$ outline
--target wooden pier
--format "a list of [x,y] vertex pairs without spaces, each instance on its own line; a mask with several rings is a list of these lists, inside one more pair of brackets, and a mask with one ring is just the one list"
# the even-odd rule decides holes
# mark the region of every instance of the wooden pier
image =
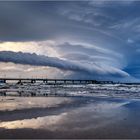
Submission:
[[85,79],[87,80],[73,79],[48,79],[44,78],[46,79],[40,78],[0,78],[0,83],[7,83],[9,81],[15,81],[15,82],[20,84],[21,83],[31,83],[42,82],[48,84],[57,84],[55,85],[60,84],[113,84],[113,82],[111,81],[103,81],[91,80]]

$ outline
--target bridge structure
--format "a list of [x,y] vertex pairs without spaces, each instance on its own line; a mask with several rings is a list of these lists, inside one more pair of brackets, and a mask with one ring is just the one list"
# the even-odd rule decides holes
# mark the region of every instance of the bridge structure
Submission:
[[0,78],[0,82],[3,83],[7,83],[9,81],[14,81],[20,84],[21,83],[31,83],[42,82],[48,84],[113,84],[113,81],[102,81],[92,80],[84,79],[86,80],[78,79],[50,79],[46,78],[48,79],[44,78]]

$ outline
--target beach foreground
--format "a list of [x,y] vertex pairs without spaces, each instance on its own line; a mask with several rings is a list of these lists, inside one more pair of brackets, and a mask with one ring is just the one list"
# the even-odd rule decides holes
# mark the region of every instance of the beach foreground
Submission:
[[139,110],[140,106],[140,99],[134,99],[133,100],[127,99],[121,99],[106,97],[45,97],[10,97],[0,97],[0,138],[21,138],[19,139],[26,138],[140,138],[140,132],[139,134],[140,124],[140,120],[139,122],[140,114]]

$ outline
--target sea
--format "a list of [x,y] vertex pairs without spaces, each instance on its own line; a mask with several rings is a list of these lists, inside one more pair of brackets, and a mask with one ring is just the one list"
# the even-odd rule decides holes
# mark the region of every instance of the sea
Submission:
[[140,114],[140,85],[136,84],[74,84],[76,85],[68,84],[55,85],[53,84],[49,85],[44,83],[24,83],[20,84],[12,83],[4,83],[0,85],[0,139],[47,139],[45,138],[54,139],[68,139],[72,138],[79,139],[87,139],[91,138],[93,139],[104,138],[111,139],[122,138],[129,139],[140,138],[140,120],[139,122]]

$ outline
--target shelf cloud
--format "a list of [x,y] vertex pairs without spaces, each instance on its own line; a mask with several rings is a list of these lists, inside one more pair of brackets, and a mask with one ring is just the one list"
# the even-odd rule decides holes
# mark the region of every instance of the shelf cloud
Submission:
[[106,74],[110,74],[124,77],[125,76],[130,76],[125,72],[116,68],[111,67],[105,68],[95,65],[90,66],[86,65],[86,66],[79,63],[75,63],[70,61],[62,60],[57,58],[44,56],[42,55],[38,55],[34,53],[34,54],[18,52],[5,51],[1,51],[0,54],[0,61],[3,62],[12,62],[18,64],[28,65],[39,66],[48,66],[53,67],[64,70],[74,71],[79,72],[83,72],[91,74],[95,74],[95,73],[103,75]]
[[[0,62],[11,62],[24,65],[27,64],[33,66],[47,66],[59,69],[58,73],[55,75],[60,75],[60,71],[66,76],[71,77],[90,77],[95,78],[116,80],[120,77],[119,81],[126,79],[125,81],[139,79],[140,77],[140,72],[139,65],[140,53],[139,49],[140,45],[140,19],[139,15],[140,11],[140,1],[132,0],[127,1],[123,0],[116,1],[106,0],[97,1],[92,0],[92,1],[23,1],[16,1],[12,2],[8,1],[0,1]],[[67,71],[72,71],[71,75],[67,75]],[[5,63],[6,67],[9,63]]]

